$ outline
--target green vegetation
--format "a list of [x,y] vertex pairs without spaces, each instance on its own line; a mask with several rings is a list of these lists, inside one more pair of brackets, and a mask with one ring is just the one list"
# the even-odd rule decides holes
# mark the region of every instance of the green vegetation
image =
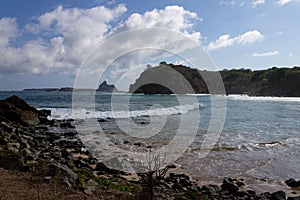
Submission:
[[[270,69],[253,71],[249,69],[241,69],[225,70],[218,72],[207,71],[203,70],[203,71],[180,65],[168,64],[165,62],[161,62],[157,67],[148,67],[140,76],[135,83],[130,86],[129,92],[151,94],[167,94],[176,93],[180,94],[189,93],[210,93],[204,80],[206,77],[220,73],[224,83],[226,94],[247,94],[253,96],[285,96],[300,97],[300,91],[298,87],[300,84],[300,67],[288,68],[280,68],[274,67]],[[186,86],[187,81],[193,89],[191,90]]]

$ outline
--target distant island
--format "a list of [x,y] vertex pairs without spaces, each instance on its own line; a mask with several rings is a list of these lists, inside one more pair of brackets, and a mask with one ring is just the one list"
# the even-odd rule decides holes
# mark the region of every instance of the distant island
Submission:
[[[79,88],[81,89],[70,87],[63,87],[61,88],[37,88],[25,89],[22,91],[36,92],[41,91],[52,92],[56,91],[71,92],[75,90],[78,91],[94,91],[94,89],[88,89],[90,88],[83,89]],[[120,92],[114,85],[110,85],[105,81],[103,81],[99,86],[96,91],[108,93],[116,92]]]
[[49,92],[56,91],[73,91],[73,88],[71,87],[64,87],[62,88],[37,88],[25,89],[22,91],[34,91],[32,92],[37,91],[45,91]]
[[[300,97],[300,67],[286,68],[279,68],[275,67],[265,70],[259,70],[253,71],[249,69],[239,69],[225,70],[217,72],[209,71],[199,71],[196,69],[181,65],[168,64],[165,62],[161,62],[158,66],[152,67],[148,67],[130,87],[129,92],[132,93],[157,94],[185,93],[180,88],[185,79],[188,81],[195,93],[200,94],[205,94],[209,92],[206,84],[199,72],[203,75],[207,74],[220,73],[223,80],[226,92],[227,95],[234,94],[246,94],[250,96],[269,96],[292,97]],[[172,91],[167,87],[153,83],[158,83],[162,81],[166,82],[177,87]],[[178,77],[178,73],[171,72],[175,70],[181,74],[183,75]],[[174,70],[168,70],[169,67]],[[150,83],[148,84],[142,84],[144,83]]]

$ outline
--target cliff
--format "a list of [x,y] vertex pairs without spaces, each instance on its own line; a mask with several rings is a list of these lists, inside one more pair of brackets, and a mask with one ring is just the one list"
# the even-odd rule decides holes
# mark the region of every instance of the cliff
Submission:
[[[159,66],[146,69],[139,77],[134,84],[130,85],[129,92],[134,93],[157,94],[169,94],[176,93],[180,94],[189,93],[199,93],[197,94],[209,93],[204,80],[201,76],[199,72],[202,74],[209,74],[220,73],[224,83],[226,94],[247,94],[253,96],[283,96],[300,97],[300,92],[299,88],[300,82],[300,67],[288,68],[280,68],[274,67],[270,69],[253,71],[249,69],[242,69],[224,70],[219,72],[199,71],[195,69],[181,65],[168,64],[162,61]],[[188,81],[192,87],[194,91],[192,92],[182,89],[184,80]],[[155,83],[165,83],[165,87]],[[169,89],[172,85],[177,87],[175,88]],[[179,76],[177,72],[181,74]]]

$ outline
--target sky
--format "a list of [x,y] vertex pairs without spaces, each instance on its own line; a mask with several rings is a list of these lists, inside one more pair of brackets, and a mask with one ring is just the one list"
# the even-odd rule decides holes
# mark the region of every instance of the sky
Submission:
[[[33,0],[0,0],[0,90],[20,90],[27,88],[72,87],[79,73],[84,75],[86,80],[99,76],[111,83],[116,83],[120,77],[128,77],[120,84],[121,90],[127,90],[129,84],[133,82],[145,68],[145,64],[155,65],[164,60],[171,62],[186,64],[182,59],[174,55],[198,45],[205,51],[218,70],[243,68],[255,70],[270,68],[274,66],[281,67],[289,67],[300,66],[300,51],[299,20],[300,0],[198,0],[181,1],[177,0],[153,1],[123,0],[119,1],[113,0],[75,0],[71,1],[45,0],[41,1]],[[141,31],[148,28],[159,28],[167,31],[158,31],[153,34]],[[186,37],[186,42],[179,42],[177,32]],[[88,82],[81,87],[91,87]],[[126,35],[125,32],[139,30]],[[128,51],[125,55],[116,55],[123,52]],[[162,51],[168,49],[167,53]]]

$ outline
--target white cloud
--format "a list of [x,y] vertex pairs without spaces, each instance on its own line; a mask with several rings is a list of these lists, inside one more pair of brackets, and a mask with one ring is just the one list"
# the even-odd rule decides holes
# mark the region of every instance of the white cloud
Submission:
[[[104,40],[108,36],[124,31],[138,28],[157,27],[178,31],[184,34],[189,38],[200,43],[201,37],[200,33],[193,30],[194,21],[202,21],[196,13],[188,11],[179,6],[168,6],[160,10],[155,9],[144,13],[134,13],[122,22],[122,17],[128,8],[121,4],[112,9],[101,6],[96,6],[88,9],[74,8],[66,8],[60,6],[53,10],[36,17],[34,21],[24,26],[26,31],[33,34],[36,39],[25,41],[23,45],[16,47],[12,44],[14,39],[22,34],[20,30],[24,30],[24,27],[19,28],[15,18],[4,18],[0,19],[0,72],[7,73],[31,73],[38,74],[61,73],[73,73],[74,69],[79,66],[90,50],[96,46],[99,42]],[[190,47],[191,44],[182,44],[181,41],[174,42],[177,38],[170,38],[166,41],[155,35],[146,35],[141,40],[135,42],[148,43],[152,45],[160,44],[161,47],[172,45],[173,49],[177,51],[183,50]],[[108,47],[106,52],[102,52],[99,58],[108,60],[110,63],[109,57],[114,51],[117,52],[119,47],[124,47],[128,41],[120,41],[120,44],[112,44]],[[150,55],[145,53],[139,53],[140,59]],[[128,45],[133,42],[129,40]],[[125,71],[120,69],[121,72]]]
[[277,3],[281,5],[284,5],[292,1],[290,0],[278,0]]
[[0,25],[3,29],[0,28],[1,35],[0,42],[0,71],[8,73],[32,73],[36,74],[59,73],[65,73],[77,66],[79,66],[82,60],[95,45],[104,39],[105,35],[111,28],[109,23],[117,18],[126,11],[125,5],[120,5],[115,8],[111,9],[100,6],[88,9],[70,8],[66,9],[61,6],[50,12],[48,12],[38,17],[36,22],[28,24],[24,27],[29,31],[35,34],[37,39],[26,41],[23,46],[16,48],[11,43],[13,39],[17,36],[19,30],[15,19],[11,18],[1,18]]
[[168,29],[185,33],[189,37],[193,39],[198,42],[200,42],[201,36],[200,32],[193,32],[192,29],[194,24],[193,22],[194,20],[203,21],[203,19],[199,17],[196,13],[185,10],[182,6],[166,6],[165,8],[160,10],[154,9],[152,11],[148,11],[143,14],[135,13],[129,16],[129,17],[121,26],[117,27],[117,31],[121,31],[133,29],[137,29],[154,27]]
[[254,8],[259,5],[265,4],[265,0],[252,0],[251,4],[253,8]]
[[230,46],[237,45],[245,45],[254,43],[258,41],[260,41],[265,38],[264,37],[259,31],[255,30],[251,31],[249,31],[237,36],[233,38],[230,38],[230,35],[228,34],[220,36],[215,42],[211,42],[206,48],[207,52],[208,51],[214,50]]
[[277,51],[273,51],[261,53],[253,53],[252,56],[255,57],[266,57],[275,56],[280,54],[280,52],[276,50]]
[[0,48],[9,45],[9,42],[17,36],[19,31],[18,28],[15,18],[3,18],[1,19],[0,20]]

